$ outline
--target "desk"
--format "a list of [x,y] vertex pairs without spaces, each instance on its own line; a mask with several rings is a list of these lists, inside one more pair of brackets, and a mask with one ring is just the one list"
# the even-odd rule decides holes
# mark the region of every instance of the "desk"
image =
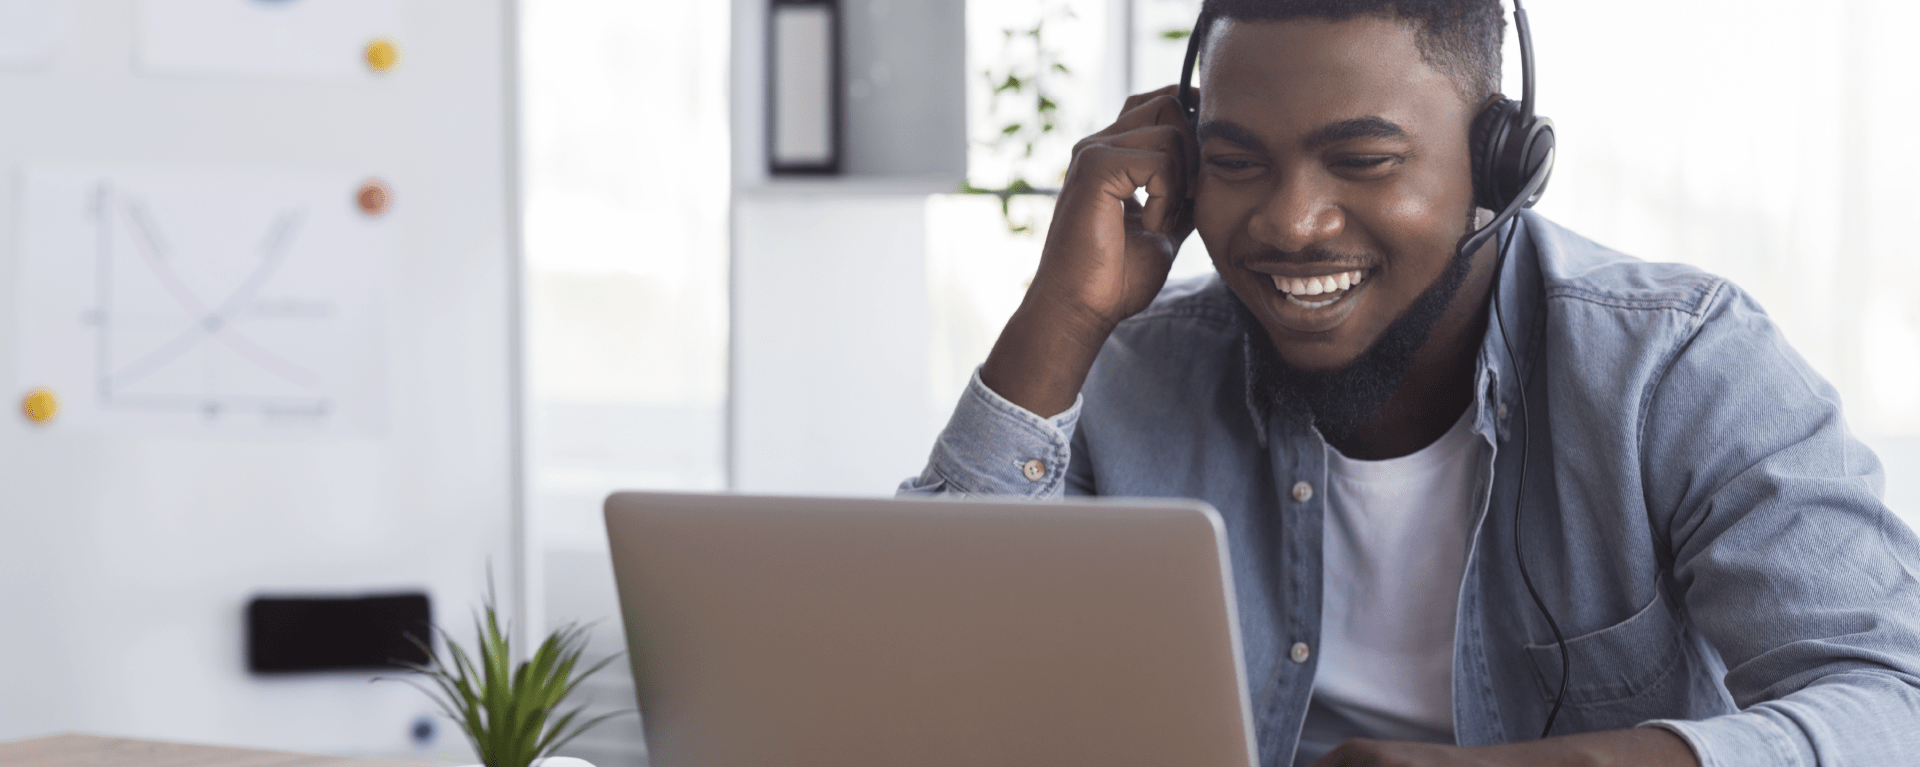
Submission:
[[59,735],[0,744],[0,767],[430,767],[423,763],[347,758],[82,735]]

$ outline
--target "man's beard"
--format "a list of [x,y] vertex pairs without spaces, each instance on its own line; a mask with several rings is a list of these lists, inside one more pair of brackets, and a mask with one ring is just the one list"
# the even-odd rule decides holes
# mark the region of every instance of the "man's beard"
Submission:
[[1379,339],[1347,366],[1327,371],[1308,371],[1292,365],[1280,356],[1262,324],[1236,295],[1234,303],[1248,334],[1253,401],[1266,405],[1269,417],[1281,418],[1300,425],[1315,424],[1326,439],[1337,444],[1348,440],[1372,418],[1382,404],[1393,394],[1405,372],[1464,283],[1471,266],[1470,254],[1456,254],[1437,278],[1388,326]]

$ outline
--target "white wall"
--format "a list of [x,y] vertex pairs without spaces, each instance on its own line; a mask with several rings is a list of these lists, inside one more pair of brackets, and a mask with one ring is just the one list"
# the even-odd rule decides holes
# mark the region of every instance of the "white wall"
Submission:
[[[482,592],[489,563],[505,600],[514,590],[514,253],[510,238],[510,52],[506,0],[404,0],[395,3],[405,60],[392,75],[359,83],[148,75],[135,71],[135,5],[127,0],[75,0],[65,4],[67,35],[58,62],[41,71],[0,71],[0,261],[0,380],[14,380],[18,168],[30,163],[61,162],[114,167],[341,172],[383,176],[395,190],[396,259],[389,280],[392,303],[385,337],[387,424],[382,436],[329,438],[89,433],[30,425],[15,414],[0,418],[0,659],[0,740],[71,731],[338,753],[419,754],[407,737],[414,718],[431,710],[421,693],[398,683],[369,684],[367,673],[261,678],[246,673],[241,619],[248,597],[261,591],[340,592],[422,587],[434,597],[437,620],[457,628]],[[439,744],[464,749],[443,727]],[[11,415],[19,392],[5,392]]]
[[787,494],[890,495],[897,483],[921,469],[945,413],[934,409],[927,398],[930,331],[925,268],[925,191],[863,192],[841,183],[799,184],[758,189],[737,196],[735,204],[733,388],[733,488],[745,492]]
[[964,4],[947,0],[849,0],[840,4],[846,39],[847,175],[818,179],[768,179],[765,168],[765,4],[760,0],[735,0],[732,45],[733,169],[729,488],[758,493],[889,495],[900,480],[919,471],[947,411],[928,402],[930,321],[927,305],[925,212],[928,195],[954,190],[965,174],[965,87]]

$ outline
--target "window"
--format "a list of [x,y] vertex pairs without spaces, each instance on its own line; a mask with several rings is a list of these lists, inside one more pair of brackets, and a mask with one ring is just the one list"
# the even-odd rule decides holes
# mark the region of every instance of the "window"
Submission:
[[[600,509],[609,489],[720,490],[725,485],[729,132],[727,109],[729,12],[727,3],[636,3],[619,0],[544,0],[520,4],[525,228],[526,500],[529,592],[535,595],[534,622],[598,621],[588,655],[608,655],[624,648]],[[631,716],[617,718],[577,739],[566,751],[604,766],[644,764],[639,723]],[[586,682],[596,713],[632,707],[631,679],[618,663]]]

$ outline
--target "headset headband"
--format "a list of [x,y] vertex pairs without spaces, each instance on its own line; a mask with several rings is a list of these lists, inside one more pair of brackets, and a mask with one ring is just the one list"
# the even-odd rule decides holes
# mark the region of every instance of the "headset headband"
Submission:
[[[1188,44],[1184,55],[1177,96],[1180,105],[1190,122],[1197,118],[1197,106],[1191,102],[1191,85],[1198,54],[1204,37],[1211,28],[1212,16],[1203,8],[1188,36]],[[1531,118],[1534,114],[1534,86],[1533,59],[1529,25],[1521,0],[1513,0],[1515,22],[1520,49],[1522,70],[1522,85],[1521,118]]]

